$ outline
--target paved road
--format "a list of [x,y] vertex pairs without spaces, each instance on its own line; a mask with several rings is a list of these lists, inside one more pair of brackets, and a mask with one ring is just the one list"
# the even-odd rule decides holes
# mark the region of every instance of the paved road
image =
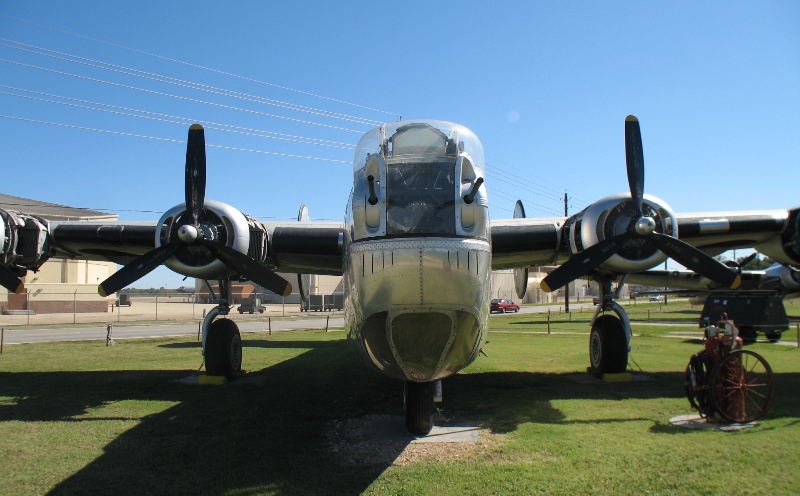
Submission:
[[[4,343],[8,345],[15,344],[43,342],[64,341],[105,340],[107,335],[106,325],[88,326],[80,328],[48,329],[5,329]],[[158,324],[114,326],[111,334],[114,339],[129,339],[171,337],[197,335],[199,324]],[[272,331],[283,331],[313,329],[323,329],[327,326],[332,329],[345,327],[342,314],[331,316],[328,322],[325,316],[308,317],[303,313],[303,317],[271,319]],[[233,317],[242,332],[267,332],[269,328],[269,321],[250,321],[234,313]],[[545,313],[549,311],[556,314],[563,309],[563,305],[553,304],[551,305],[528,305],[521,307],[520,313]],[[582,312],[591,314],[597,308],[590,303],[581,302],[570,305],[573,313]],[[515,314],[491,314],[492,318],[501,318]]]
[[[14,344],[61,341],[106,340],[107,330],[106,326],[60,329],[30,329],[26,330],[12,329],[5,329],[4,343],[8,345]],[[159,324],[157,325],[127,326],[117,326],[112,328],[112,338],[117,339],[128,339],[185,336],[198,335],[198,324]],[[271,327],[273,331],[282,331],[312,329],[325,329],[327,321],[329,328],[340,328],[344,326],[343,317],[330,317],[329,323],[325,317],[272,320]],[[241,332],[268,332],[270,322],[258,322],[236,321]]]

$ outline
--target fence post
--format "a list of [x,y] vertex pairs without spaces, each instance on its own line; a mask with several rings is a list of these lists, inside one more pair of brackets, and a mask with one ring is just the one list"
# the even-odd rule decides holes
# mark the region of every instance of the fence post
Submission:
[[799,349],[800,347],[800,323],[797,323],[796,325],[797,339],[797,343]]
[[197,341],[200,341],[201,336],[201,332],[202,322],[200,321],[198,321],[198,326]]
[[326,318],[326,333],[328,332],[329,326],[329,321],[330,315],[327,315]]
[[158,321],[158,291],[156,291],[155,298],[155,320]]
[[30,294],[29,290],[27,291],[26,292],[26,307],[27,321],[27,325],[31,324],[30,323],[30,314],[31,310],[30,305]]
[[0,354],[4,353],[3,352],[4,346],[4,336],[5,328],[2,328],[2,330],[0,330]]
[[268,317],[268,323],[269,335],[273,334],[272,333],[271,322],[271,317]]
[[551,332],[550,325],[551,314],[550,309],[548,309],[547,320],[547,328],[548,336]]
[[77,323],[76,322],[76,302],[77,288],[74,292],[73,297],[73,324]]

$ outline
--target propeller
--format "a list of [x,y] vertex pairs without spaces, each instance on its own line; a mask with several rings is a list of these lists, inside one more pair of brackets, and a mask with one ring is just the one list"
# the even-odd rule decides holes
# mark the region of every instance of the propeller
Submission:
[[541,286],[544,291],[553,291],[586,274],[603,263],[620,250],[628,240],[635,238],[646,238],[665,254],[686,267],[726,287],[737,288],[742,281],[739,274],[700,250],[674,237],[656,231],[655,219],[644,215],[642,206],[644,186],[644,166],[641,135],[638,119],[630,114],[625,121],[626,160],[628,181],[635,212],[635,216],[625,232],[603,240],[576,254],[542,280]]
[[24,289],[24,284],[19,277],[18,277],[10,270],[4,266],[0,264],[0,285],[4,287],[15,294],[21,293]]
[[99,285],[98,291],[101,296],[112,294],[141,278],[169,259],[182,246],[195,244],[205,246],[221,261],[232,270],[271,291],[283,296],[288,296],[292,289],[291,284],[271,270],[250,257],[213,239],[208,239],[206,232],[212,232],[203,229],[203,210],[206,182],[206,163],[204,129],[200,124],[193,124],[190,128],[188,134],[185,173],[185,207],[191,218],[191,224],[182,225],[178,230],[178,239],[148,252],[126,265]]

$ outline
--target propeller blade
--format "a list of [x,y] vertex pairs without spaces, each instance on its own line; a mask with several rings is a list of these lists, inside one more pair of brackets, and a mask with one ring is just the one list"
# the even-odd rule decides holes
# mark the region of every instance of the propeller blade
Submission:
[[604,240],[575,255],[553,271],[541,281],[540,286],[544,291],[549,292],[556,290],[574,280],[584,275],[604,262],[619,250],[628,240],[633,235],[629,230],[623,233]]
[[700,250],[680,240],[658,232],[650,234],[652,240],[662,252],[687,268],[724,286],[736,289],[741,283],[741,276],[722,263]]
[[642,142],[640,128],[638,119],[632,115],[628,115],[625,121],[625,140],[627,172],[629,185],[632,199],[639,219],[643,216],[642,203],[644,187],[644,167]]
[[19,277],[18,277],[10,270],[7,267],[0,265],[0,285],[7,289],[9,291],[15,294],[21,293],[24,289],[24,284]]
[[198,124],[192,124],[189,129],[187,143],[185,177],[185,203],[187,210],[192,216],[195,224],[199,223],[201,217],[206,186],[206,160],[205,149],[204,128]]
[[223,244],[217,242],[206,240],[200,240],[199,243],[213,251],[217,256],[220,261],[241,275],[271,291],[279,295],[286,296],[291,295],[292,288],[291,284],[273,271],[249,257]]
[[755,252],[748,256],[739,263],[738,264],[739,272],[748,264],[758,255],[758,252]]
[[141,256],[128,264],[101,283],[98,287],[98,292],[101,296],[105,297],[116,292],[134,282],[149,273],[173,255],[182,242],[177,241],[155,249]]

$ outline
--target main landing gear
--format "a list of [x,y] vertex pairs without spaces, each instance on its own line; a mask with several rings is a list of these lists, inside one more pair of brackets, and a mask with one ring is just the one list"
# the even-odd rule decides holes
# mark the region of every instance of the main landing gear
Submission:
[[613,300],[619,296],[619,292],[624,283],[624,278],[617,288],[617,293],[613,292],[611,288],[611,281],[601,281],[601,289],[600,302],[592,320],[589,349],[591,372],[596,375],[616,373],[624,373],[627,367],[631,333],[630,322],[626,313],[620,305]]
[[231,381],[241,375],[242,353],[241,338],[238,327],[232,320],[227,319],[215,320],[217,316],[226,316],[230,309],[228,303],[230,291],[230,280],[219,280],[220,294],[218,300],[218,306],[209,311],[204,320],[202,328],[203,334],[203,354],[205,358],[205,365],[207,374],[213,376],[224,376]]

